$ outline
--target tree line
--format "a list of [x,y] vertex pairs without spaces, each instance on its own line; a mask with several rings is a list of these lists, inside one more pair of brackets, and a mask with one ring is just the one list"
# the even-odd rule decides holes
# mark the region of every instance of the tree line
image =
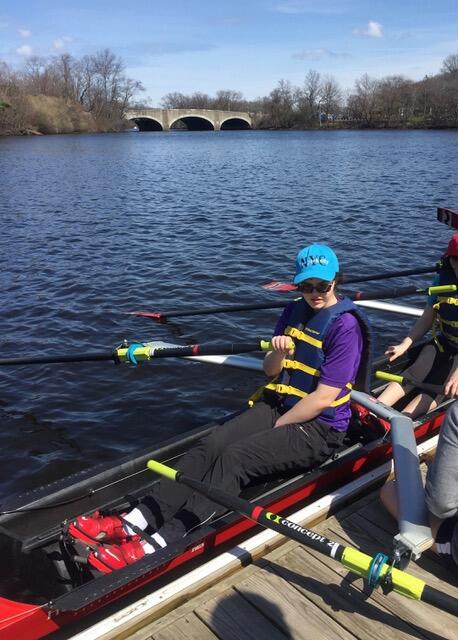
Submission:
[[401,75],[388,76],[379,80],[365,74],[356,81],[351,91],[344,91],[332,75],[323,76],[314,70],[308,70],[301,87],[296,87],[286,80],[280,80],[275,88],[267,96],[251,101],[245,100],[239,91],[219,90],[214,97],[198,92],[188,95],[177,93],[168,93],[162,100],[162,108],[194,108],[248,111],[255,115],[256,126],[263,128],[316,128],[321,126],[334,127],[458,127],[458,53],[446,57],[439,73],[419,81],[413,81]]
[[[266,96],[251,100],[245,100],[241,92],[234,90],[219,90],[213,97],[199,91],[189,95],[176,92],[165,95],[160,106],[164,108],[187,108],[247,111],[253,115],[255,126],[262,128],[377,127],[458,127],[458,53],[446,57],[439,73],[415,82],[401,75],[388,76],[379,80],[366,75],[356,80],[352,91],[344,91],[332,75],[322,75],[313,69],[308,71],[301,86],[297,87],[286,80],[280,80],[275,88]],[[88,55],[78,59],[66,53],[50,58],[30,57],[19,71],[0,61],[0,133],[23,133],[33,120],[34,96],[46,96],[62,100],[74,109],[76,115],[90,114],[98,131],[116,131],[124,128],[123,114],[128,107],[147,107],[144,102],[134,102],[134,97],[145,89],[140,82],[127,77],[123,61],[107,48],[92,55]]]
[[124,74],[125,69],[123,61],[107,48],[92,55],[86,55],[79,60],[67,53],[48,58],[34,56],[27,59],[22,69],[18,71],[0,61],[0,131],[14,133],[26,129],[33,117],[33,103],[31,96],[45,96],[63,99],[66,103],[80,106],[82,110],[91,114],[98,130],[105,131],[115,131],[121,129],[123,114],[135,94],[143,90],[141,82],[129,78]]

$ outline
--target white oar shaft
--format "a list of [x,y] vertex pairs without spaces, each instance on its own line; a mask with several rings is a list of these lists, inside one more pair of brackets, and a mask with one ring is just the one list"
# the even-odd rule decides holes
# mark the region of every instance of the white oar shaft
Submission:
[[373,301],[355,301],[355,304],[366,308],[394,313],[401,315],[415,316],[420,317],[424,311],[418,308],[405,305],[401,305],[374,300]]
[[249,370],[262,372],[263,370],[262,361],[249,356],[229,355],[219,355],[215,356],[188,356],[186,359],[209,363]]

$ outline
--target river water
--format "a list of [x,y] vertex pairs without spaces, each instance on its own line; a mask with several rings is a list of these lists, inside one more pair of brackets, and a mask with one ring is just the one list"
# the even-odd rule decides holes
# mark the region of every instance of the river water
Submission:
[[[436,221],[436,206],[458,207],[458,131],[330,131],[296,132],[218,132],[129,133],[0,139],[0,243],[2,306],[1,357],[111,350],[123,340],[159,339],[183,343],[214,340],[236,341],[270,336],[278,310],[182,318],[162,325],[127,314],[134,310],[161,310],[280,299],[281,294],[265,292],[260,285],[271,279],[290,279],[296,251],[312,241],[328,242],[336,250],[347,275],[434,264],[452,232]],[[6,495],[59,477],[98,462],[120,457],[242,407],[244,398],[262,381],[259,375],[180,360],[165,360],[136,367],[99,363],[0,367],[0,495]],[[407,329],[412,319],[371,313],[378,339],[377,352]],[[424,278],[395,280],[395,285],[429,282]],[[421,305],[422,298],[404,301]]]

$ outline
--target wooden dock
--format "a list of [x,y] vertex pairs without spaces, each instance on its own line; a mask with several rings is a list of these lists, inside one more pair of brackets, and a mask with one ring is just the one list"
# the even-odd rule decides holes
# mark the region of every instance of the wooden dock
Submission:
[[[310,640],[403,640],[409,638],[437,640],[458,638],[458,619],[427,604],[408,599],[393,592],[385,596],[380,589],[371,591],[362,579],[352,575],[337,562],[295,542],[288,541],[196,595],[161,616],[146,615],[140,624],[110,630],[105,625],[103,633],[92,635],[89,628],[80,637],[102,640],[278,640],[287,638]],[[393,535],[397,532],[396,524],[386,512],[378,497],[377,490],[342,509],[313,528],[329,538],[371,554],[391,549]],[[417,563],[411,562],[406,571],[458,599],[458,574],[448,569],[432,551],[426,551]]]
[[[134,640],[278,640],[288,638],[314,640],[348,639],[375,640],[423,638],[456,640],[458,636],[458,619],[427,604],[410,600],[393,592],[386,596],[379,590],[371,591],[360,578],[353,577],[338,563],[298,544],[290,541],[272,552],[262,559],[231,576],[159,619],[125,637]],[[385,512],[375,492],[314,528],[333,540],[352,545],[370,553],[390,548],[392,537],[395,532],[394,523]],[[456,578],[430,550],[417,563],[409,563],[408,572],[458,598]]]

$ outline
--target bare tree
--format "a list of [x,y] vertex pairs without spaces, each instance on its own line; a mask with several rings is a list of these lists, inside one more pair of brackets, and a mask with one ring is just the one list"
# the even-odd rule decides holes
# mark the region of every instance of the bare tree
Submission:
[[24,68],[24,80],[25,90],[32,95],[39,95],[41,94],[53,96],[58,95],[57,83],[54,71],[46,58],[37,56],[33,56],[27,59]]
[[321,100],[321,105],[327,119],[338,114],[340,112],[342,103],[342,91],[338,83],[333,76],[325,76],[321,84],[320,94]]
[[53,58],[52,65],[53,74],[59,84],[58,90],[59,92],[59,97],[61,97],[68,101],[77,101],[78,99],[77,83],[78,75],[78,62],[67,52]]
[[291,128],[296,122],[296,115],[294,111],[295,101],[295,90],[289,81],[280,80],[277,87],[269,94],[268,98],[264,98],[263,111],[266,115],[267,120],[263,125],[275,128]]
[[451,54],[444,59],[442,69],[441,68],[442,73],[457,74],[458,70],[458,54]]
[[296,95],[301,119],[305,124],[312,125],[318,122],[319,103],[321,95],[321,78],[319,73],[314,70],[309,70],[305,77],[304,81],[303,88],[296,91]]
[[186,108],[188,105],[189,98],[183,94],[178,92],[167,93],[162,99],[161,102],[161,106],[165,109],[171,109]]
[[382,118],[387,126],[393,126],[398,125],[412,115],[413,100],[412,97],[412,82],[401,76],[390,76],[378,81],[376,92],[378,108]]
[[374,122],[377,111],[377,92],[378,84],[377,80],[370,78],[366,73],[359,79],[355,81],[355,93],[350,96],[348,100],[348,107],[352,118],[360,121],[366,126],[371,126]]
[[233,90],[218,90],[213,101],[213,108],[217,109],[230,111],[231,110],[241,110],[244,108],[243,101],[243,95],[241,92]]

